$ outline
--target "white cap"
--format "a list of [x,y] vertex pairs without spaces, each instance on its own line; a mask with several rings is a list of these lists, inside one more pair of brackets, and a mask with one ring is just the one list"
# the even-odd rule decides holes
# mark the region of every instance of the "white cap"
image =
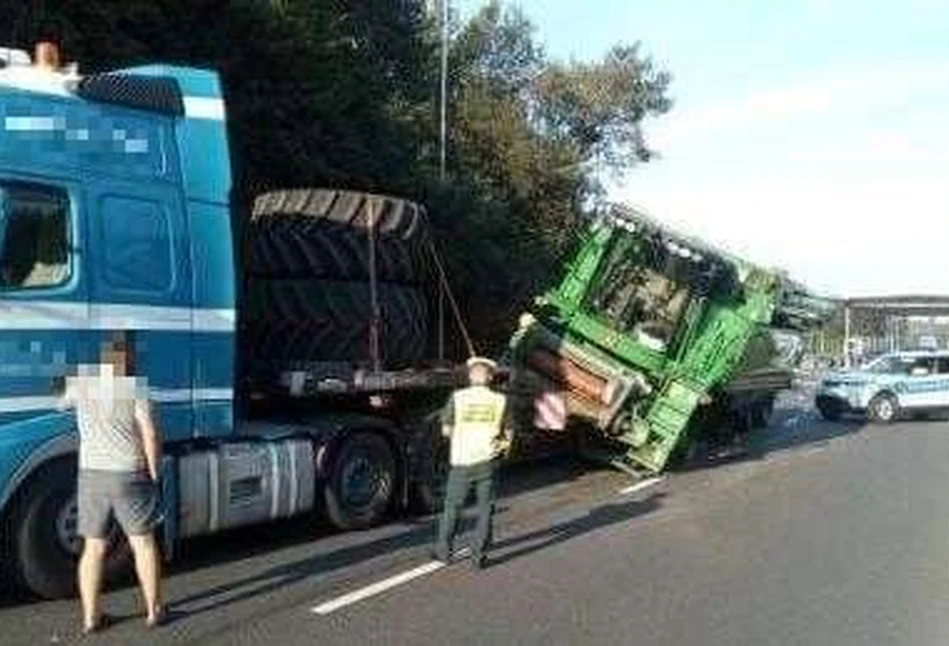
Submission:
[[494,372],[497,368],[497,365],[495,361],[484,357],[475,356],[467,359],[466,365],[469,369],[479,365],[487,368]]

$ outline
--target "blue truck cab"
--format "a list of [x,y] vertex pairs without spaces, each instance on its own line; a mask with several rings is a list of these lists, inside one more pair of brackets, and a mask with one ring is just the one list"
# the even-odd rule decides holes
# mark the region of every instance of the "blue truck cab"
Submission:
[[[57,412],[56,380],[77,364],[95,362],[100,341],[113,330],[135,330],[136,356],[140,373],[147,376],[158,422],[167,442],[232,435],[235,317],[235,295],[230,213],[231,175],[221,83],[215,72],[166,66],[149,66],[81,77],[76,72],[36,68],[24,52],[0,51],[0,511],[9,513],[11,504],[29,505],[27,488],[41,485],[51,470],[58,480],[68,480],[75,467],[76,431],[73,414]],[[16,534],[29,530],[8,519],[4,531],[7,555],[18,548]]]
[[[427,425],[417,429],[403,418],[362,404],[375,401],[368,393],[420,385],[417,373],[405,380],[379,371],[348,387],[359,395],[360,409],[345,401],[340,411],[324,411],[324,399],[312,398],[295,414],[253,415],[242,410],[239,368],[239,260],[232,234],[232,180],[222,82],[214,71],[163,65],[150,65],[93,74],[35,65],[27,52],[0,47],[0,582],[13,582],[47,598],[71,594],[77,553],[75,488],[78,439],[74,414],[58,409],[57,383],[77,365],[97,362],[102,341],[117,330],[133,331],[136,373],[146,379],[166,454],[162,467],[164,518],[161,533],[169,557],[177,540],[322,509],[339,528],[356,528],[378,523],[393,506],[407,502],[410,481],[421,468],[420,449],[431,435]],[[309,377],[305,372],[274,376],[290,391]],[[125,561],[120,541],[109,566],[119,569]]]
[[836,371],[829,374],[820,382],[816,395],[816,406],[825,419],[837,420],[846,412],[865,413],[873,422],[886,423],[896,420],[901,414],[949,410],[949,351],[913,351],[884,354],[856,370]]

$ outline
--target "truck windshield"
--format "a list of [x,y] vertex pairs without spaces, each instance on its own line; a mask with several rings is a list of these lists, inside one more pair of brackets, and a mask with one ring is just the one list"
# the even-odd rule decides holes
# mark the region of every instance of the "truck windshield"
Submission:
[[679,266],[684,260],[670,254],[651,241],[631,236],[623,236],[617,240],[608,253],[587,302],[587,307],[618,331],[626,334],[638,332],[649,337],[663,347],[671,342],[690,299],[690,290],[682,278],[684,273]]

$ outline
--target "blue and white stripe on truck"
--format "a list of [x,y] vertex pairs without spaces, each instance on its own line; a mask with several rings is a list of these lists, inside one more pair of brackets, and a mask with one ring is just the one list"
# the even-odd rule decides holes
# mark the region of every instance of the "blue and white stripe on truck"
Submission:
[[51,380],[68,366],[94,360],[103,337],[115,329],[137,330],[138,371],[148,378],[161,430],[167,441],[231,435],[234,429],[233,393],[235,338],[235,284],[229,203],[231,182],[223,96],[218,76],[213,72],[167,66],[150,66],[117,71],[124,74],[174,79],[181,91],[185,114],[180,117],[78,98],[64,76],[39,75],[29,70],[0,70],[0,182],[36,184],[62,191],[68,197],[71,246],[68,281],[55,287],[0,291],[0,511],[29,473],[49,459],[75,450],[75,422],[72,414],[56,412]]

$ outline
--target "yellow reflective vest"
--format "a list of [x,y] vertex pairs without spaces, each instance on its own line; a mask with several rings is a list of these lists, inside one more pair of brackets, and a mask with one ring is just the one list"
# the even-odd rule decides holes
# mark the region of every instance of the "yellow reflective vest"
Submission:
[[485,386],[472,386],[455,392],[452,397],[451,448],[450,461],[453,466],[467,466],[489,461],[498,456],[500,445],[506,400],[505,396],[496,392]]

